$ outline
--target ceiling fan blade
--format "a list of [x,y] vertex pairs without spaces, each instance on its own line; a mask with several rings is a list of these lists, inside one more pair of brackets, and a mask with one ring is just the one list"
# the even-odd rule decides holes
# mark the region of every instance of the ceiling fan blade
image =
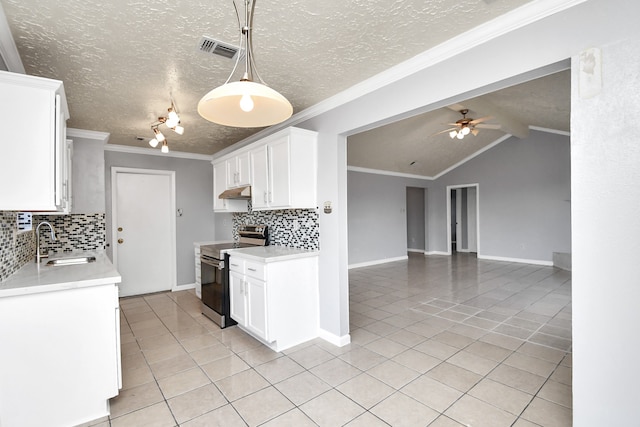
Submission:
[[496,129],[496,130],[501,128],[501,125],[499,124],[480,124],[476,125],[477,128],[486,129]]
[[475,119],[470,122],[470,124],[477,124],[490,119],[493,117],[491,116],[485,116],[487,117],[478,118],[480,119]]
[[433,135],[435,135],[451,132],[451,131],[456,130],[456,131],[459,129],[455,128],[451,128],[449,129],[448,129],[438,132]]
[[456,126],[460,127],[462,125],[459,123],[446,123],[444,124],[452,126]]
[[478,136],[477,135],[479,132],[479,130],[474,128],[474,129],[471,130],[471,132],[474,136]]

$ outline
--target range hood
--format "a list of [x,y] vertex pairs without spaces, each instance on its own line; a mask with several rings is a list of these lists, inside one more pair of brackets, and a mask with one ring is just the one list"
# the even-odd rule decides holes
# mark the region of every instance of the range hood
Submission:
[[240,187],[226,190],[219,195],[219,199],[234,199],[247,200],[251,199],[251,186],[246,186],[244,187]]

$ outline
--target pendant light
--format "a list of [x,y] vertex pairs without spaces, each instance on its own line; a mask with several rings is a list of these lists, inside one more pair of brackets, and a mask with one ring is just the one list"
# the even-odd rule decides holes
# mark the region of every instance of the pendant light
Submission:
[[292,115],[293,109],[289,101],[279,93],[266,85],[258,73],[254,62],[252,40],[253,19],[256,0],[244,0],[245,11],[244,16],[244,27],[241,23],[238,9],[234,0],[234,6],[240,30],[241,46],[245,52],[245,71],[240,81],[229,83],[238,66],[241,54],[238,56],[230,76],[224,84],[208,92],[199,102],[197,108],[199,114],[207,120],[221,125],[246,128],[270,126],[284,121]]

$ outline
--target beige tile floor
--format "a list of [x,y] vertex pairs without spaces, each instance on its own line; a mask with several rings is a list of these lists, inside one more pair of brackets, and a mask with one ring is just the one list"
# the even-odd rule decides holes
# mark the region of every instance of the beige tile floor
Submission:
[[125,426],[389,426],[486,426],[493,427],[570,426],[572,417],[571,364],[571,273],[549,267],[477,260],[474,256],[430,257],[411,255],[408,261],[350,270],[350,319],[352,344],[341,349],[318,339],[281,353],[274,353],[236,327],[221,329],[200,314],[199,301],[191,290],[121,299],[123,387],[119,396],[111,400],[111,417],[98,425]]

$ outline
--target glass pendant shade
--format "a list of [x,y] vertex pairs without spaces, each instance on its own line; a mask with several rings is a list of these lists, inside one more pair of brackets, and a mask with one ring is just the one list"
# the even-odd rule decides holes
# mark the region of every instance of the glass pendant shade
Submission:
[[[250,81],[239,81],[224,84],[212,90],[203,97],[198,104],[197,111],[205,119],[222,125],[245,128],[270,126],[281,122],[291,117],[293,110],[292,106],[286,98],[276,91],[263,84]],[[249,111],[244,111],[241,105],[241,100],[248,95],[253,103],[253,108]]]
[[162,153],[168,153],[169,151],[168,145],[166,140],[165,140],[162,145],[161,150]]
[[157,147],[157,146],[159,142],[156,138],[154,138],[149,141],[150,146],[154,148]]

